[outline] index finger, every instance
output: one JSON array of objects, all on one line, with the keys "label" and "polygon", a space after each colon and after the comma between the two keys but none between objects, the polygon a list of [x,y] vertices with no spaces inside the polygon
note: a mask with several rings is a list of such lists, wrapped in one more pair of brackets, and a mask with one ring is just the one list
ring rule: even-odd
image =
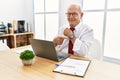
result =
[{"label": "index finger", "polygon": [[64,39],[68,39],[68,37],[64,36],[59,36]]}]

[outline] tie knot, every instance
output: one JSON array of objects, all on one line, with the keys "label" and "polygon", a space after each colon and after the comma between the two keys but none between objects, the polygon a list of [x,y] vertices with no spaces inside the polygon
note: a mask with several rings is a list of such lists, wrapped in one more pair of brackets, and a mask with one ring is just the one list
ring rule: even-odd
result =
[{"label": "tie knot", "polygon": [[72,27],[70,29],[73,31],[76,29]]}]

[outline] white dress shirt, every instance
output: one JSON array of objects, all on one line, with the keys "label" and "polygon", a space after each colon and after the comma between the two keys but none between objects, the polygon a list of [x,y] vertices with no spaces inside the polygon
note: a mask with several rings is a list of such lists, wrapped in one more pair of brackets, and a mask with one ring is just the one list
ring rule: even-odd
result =
[{"label": "white dress shirt", "polygon": [[[82,56],[86,56],[88,54],[89,48],[91,45],[93,41],[93,30],[89,27],[88,26],[88,25],[81,23],[80,23],[75,27],[74,34],[76,38],[75,43],[74,41],[73,47],[74,55]],[[67,38],[65,39],[64,39],[63,43],[61,45],[57,45],[56,48],[56,50],[60,50],[59,51],[68,53],[68,47],[69,39]],[[65,25],[61,27],[60,28],[58,32],[57,36],[64,36],[64,34],[63,33],[65,28],[70,28],[70,26],[69,25]]]}]

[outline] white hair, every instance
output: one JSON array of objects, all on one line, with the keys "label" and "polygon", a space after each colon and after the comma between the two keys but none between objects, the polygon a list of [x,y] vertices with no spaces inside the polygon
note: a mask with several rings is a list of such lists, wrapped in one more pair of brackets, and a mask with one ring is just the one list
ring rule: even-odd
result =
[{"label": "white hair", "polygon": [[83,13],[84,12],[81,4],[76,3],[72,3],[68,6],[71,7],[69,6],[74,5],[79,6],[81,12]]}]

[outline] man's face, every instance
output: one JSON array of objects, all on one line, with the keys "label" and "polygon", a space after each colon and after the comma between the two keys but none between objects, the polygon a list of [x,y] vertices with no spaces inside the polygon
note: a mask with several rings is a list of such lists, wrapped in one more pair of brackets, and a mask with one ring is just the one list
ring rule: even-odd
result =
[{"label": "man's face", "polygon": [[67,13],[67,18],[69,23],[71,27],[75,27],[78,23],[79,24],[81,17],[82,19],[83,13],[80,13],[79,9],[75,7],[70,7],[67,12],[66,15]]}]

